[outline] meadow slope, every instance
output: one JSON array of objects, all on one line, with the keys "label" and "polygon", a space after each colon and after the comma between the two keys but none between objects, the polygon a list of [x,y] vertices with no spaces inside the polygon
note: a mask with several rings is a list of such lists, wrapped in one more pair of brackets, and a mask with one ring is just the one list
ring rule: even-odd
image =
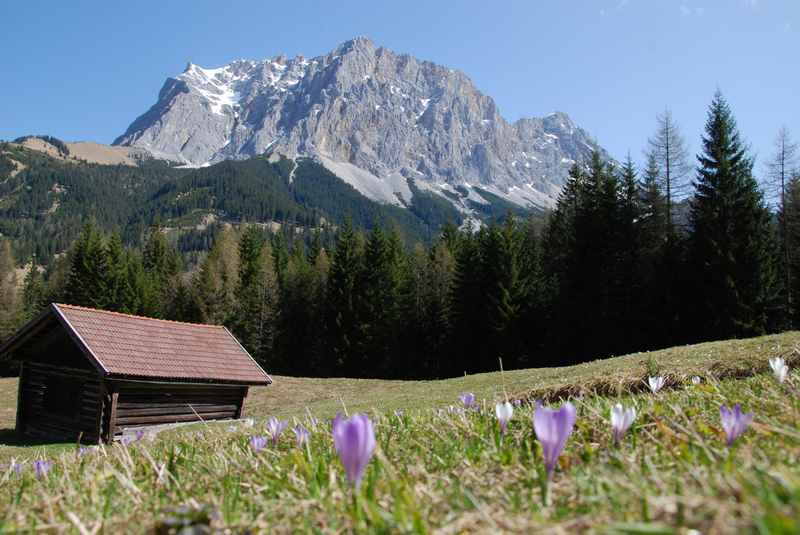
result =
[{"label": "meadow slope", "polygon": [[[796,533],[800,528],[800,404],[796,371],[781,385],[768,372],[768,358],[782,355],[793,369],[800,360],[800,332],[751,339],[709,343],[625,356],[570,367],[511,371],[439,381],[393,381],[275,377],[274,386],[252,392],[247,411],[258,419],[254,427],[221,423],[164,432],[151,439],[81,452],[72,445],[33,445],[16,443],[12,434],[16,380],[0,380],[0,531],[25,529],[76,532],[169,532],[172,526],[188,524],[279,532],[407,532],[411,533],[514,532],[688,533],[693,528],[705,533]],[[549,506],[542,501],[541,451],[532,431],[530,403],[517,409],[506,436],[500,437],[492,407],[505,390],[511,398],[530,400],[570,397],[578,410],[578,421],[555,472]],[[350,489],[332,446],[326,419],[344,410],[368,412],[375,423],[378,447],[359,491]],[[276,445],[256,453],[247,445],[251,436],[264,433],[262,420],[270,414],[304,425],[312,431],[308,448],[298,449],[289,430]],[[719,405],[738,403],[755,412],[754,425],[729,449],[725,445],[719,423]],[[611,446],[607,420],[610,405],[619,402],[636,406],[639,416],[620,448]],[[482,405],[476,410],[450,409],[460,392],[473,391]],[[655,395],[643,391],[643,378],[656,373],[667,376],[667,388]],[[53,464],[46,476],[35,477],[31,460],[44,459]],[[691,385],[691,376],[703,377],[701,385]],[[11,460],[22,463],[18,474]]]}]

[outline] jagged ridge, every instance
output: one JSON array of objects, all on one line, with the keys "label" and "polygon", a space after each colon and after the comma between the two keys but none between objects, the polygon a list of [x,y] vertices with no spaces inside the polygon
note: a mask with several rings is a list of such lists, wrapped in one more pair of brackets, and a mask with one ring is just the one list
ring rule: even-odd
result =
[{"label": "jagged ridge", "polygon": [[145,148],[156,157],[181,161],[191,166],[204,166],[227,159],[242,159],[266,153],[315,158],[370,199],[405,206],[411,202],[412,186],[443,195],[464,212],[471,212],[470,206],[487,202],[475,188],[485,190],[523,206],[549,207],[553,204],[572,164],[587,160],[594,146],[592,138],[560,111],[543,118],[528,118],[510,124],[501,116],[493,100],[476,89],[470,79],[461,72],[375,46],[368,38],[357,38],[340,45],[330,53],[311,59],[278,57],[261,61],[238,60],[218,69],[205,69],[190,63],[183,73],[166,81],[154,106],[138,119],[113,144]]}]

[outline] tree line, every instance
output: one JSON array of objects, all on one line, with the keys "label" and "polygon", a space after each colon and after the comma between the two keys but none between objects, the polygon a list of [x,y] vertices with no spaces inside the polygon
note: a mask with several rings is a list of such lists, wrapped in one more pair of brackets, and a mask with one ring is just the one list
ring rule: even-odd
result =
[{"label": "tree line", "polygon": [[447,223],[432,244],[406,246],[396,228],[377,226],[365,233],[347,221],[337,231],[332,244],[318,234],[309,240],[267,231],[258,225],[220,226],[207,253],[190,269],[159,227],[153,227],[140,248],[126,247],[116,232],[107,236],[90,223],[69,250],[44,274],[31,262],[21,291],[13,291],[14,265],[8,241],[0,246],[0,298],[3,312],[0,328],[5,336],[50,300],[184,321],[226,324],[268,372],[293,375],[404,378],[432,378],[497,370],[499,357],[507,368],[551,366],[705,340],[750,336],[797,327],[800,321],[796,300],[800,282],[800,186],[793,145],[784,131],[769,175],[781,186],[775,211],[771,210],[755,177],[754,164],[726,100],[718,92],[710,106],[695,169],[689,165],[684,142],[669,112],[661,115],[641,170],[629,158],[622,164],[603,161],[597,152],[589,162],[574,165],[556,206],[544,223],[539,219],[521,220],[510,214],[502,222],[466,229]]}]

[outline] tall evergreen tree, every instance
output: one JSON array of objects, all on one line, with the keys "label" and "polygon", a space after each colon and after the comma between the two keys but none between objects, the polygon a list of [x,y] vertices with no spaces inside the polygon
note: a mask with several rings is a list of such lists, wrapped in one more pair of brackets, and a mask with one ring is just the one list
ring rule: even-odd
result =
[{"label": "tall evergreen tree", "polygon": [[402,247],[397,233],[393,230],[387,235],[380,226],[375,226],[367,238],[364,254],[364,267],[360,273],[359,289],[361,294],[359,315],[363,324],[363,333],[360,342],[360,351],[368,361],[363,364],[370,369],[381,370],[386,377],[401,376],[403,372],[398,367],[392,351],[396,349],[399,332],[400,298],[400,290],[403,255]]},{"label": "tall evergreen tree", "polygon": [[364,264],[363,259],[363,246],[360,238],[353,228],[352,224],[348,219],[337,238],[330,269],[327,292],[327,306],[325,326],[329,357],[321,364],[321,368],[331,373],[352,376],[365,376],[364,356],[359,353],[363,330],[362,319],[360,315],[362,294],[358,284]]},{"label": "tall evergreen tree", "polygon": [[103,237],[92,222],[86,224],[71,253],[70,271],[64,292],[66,301],[71,304],[103,309],[107,306],[110,300],[109,285],[109,269],[108,256]]},{"label": "tall evergreen tree", "polygon": [[36,264],[35,259],[32,259],[24,280],[21,308],[21,321],[28,321],[32,319],[44,309],[47,305],[47,298],[46,287],[43,275]]},{"label": "tall evergreen tree", "polygon": [[129,268],[129,259],[119,234],[115,232],[109,237],[106,247],[107,265],[107,283],[108,299],[105,309],[126,313],[133,313],[138,312],[137,300],[131,282]]},{"label": "tall evergreen tree", "polygon": [[248,226],[239,240],[239,273],[236,291],[237,306],[234,329],[241,342],[258,359],[264,364],[272,352],[274,338],[276,307],[277,309],[277,282],[271,252],[257,226]]},{"label": "tall evergreen tree", "polygon": [[695,294],[699,300],[697,309],[701,314],[695,323],[699,328],[698,335],[711,340],[760,334],[768,328],[768,315],[776,299],[774,240],[769,214],[752,173],[752,162],[742,141],[731,108],[718,91],[710,106],[703,139],[703,153],[698,156],[699,166],[691,208],[691,251],[696,280]]},{"label": "tall evergreen tree", "polygon": [[0,340],[3,340],[12,334],[20,321],[19,315],[19,298],[17,288],[16,264],[13,253],[10,240],[0,239]]},{"label": "tall evergreen tree", "polygon": [[[786,266],[789,272],[788,278],[788,290],[795,298],[800,295],[800,254],[796,251],[800,251],[800,174],[796,174],[786,184],[785,200],[780,215],[780,219],[783,223],[782,225],[783,239],[789,252]],[[795,301],[787,312],[789,324],[792,328],[800,327],[800,308]]]}]

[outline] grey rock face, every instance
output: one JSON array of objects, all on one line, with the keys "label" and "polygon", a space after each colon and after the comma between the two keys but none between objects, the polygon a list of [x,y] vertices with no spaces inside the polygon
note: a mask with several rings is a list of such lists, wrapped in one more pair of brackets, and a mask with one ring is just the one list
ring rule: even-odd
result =
[{"label": "grey rock face", "polygon": [[572,164],[588,161],[594,142],[563,113],[509,123],[500,115],[493,100],[476,89],[468,77],[461,72],[375,46],[367,38],[356,38],[339,46],[330,53],[311,59],[278,57],[261,61],[238,60],[218,69],[204,69],[190,63],[182,74],[167,80],[155,105],[138,119],[113,144],[145,148],[155,156],[201,166],[227,159],[241,159],[263,154],[314,157],[370,198],[401,205],[410,201],[409,179],[419,188],[439,193],[455,192],[455,187],[467,186],[472,202],[482,202],[477,186],[521,205],[552,206]]}]

